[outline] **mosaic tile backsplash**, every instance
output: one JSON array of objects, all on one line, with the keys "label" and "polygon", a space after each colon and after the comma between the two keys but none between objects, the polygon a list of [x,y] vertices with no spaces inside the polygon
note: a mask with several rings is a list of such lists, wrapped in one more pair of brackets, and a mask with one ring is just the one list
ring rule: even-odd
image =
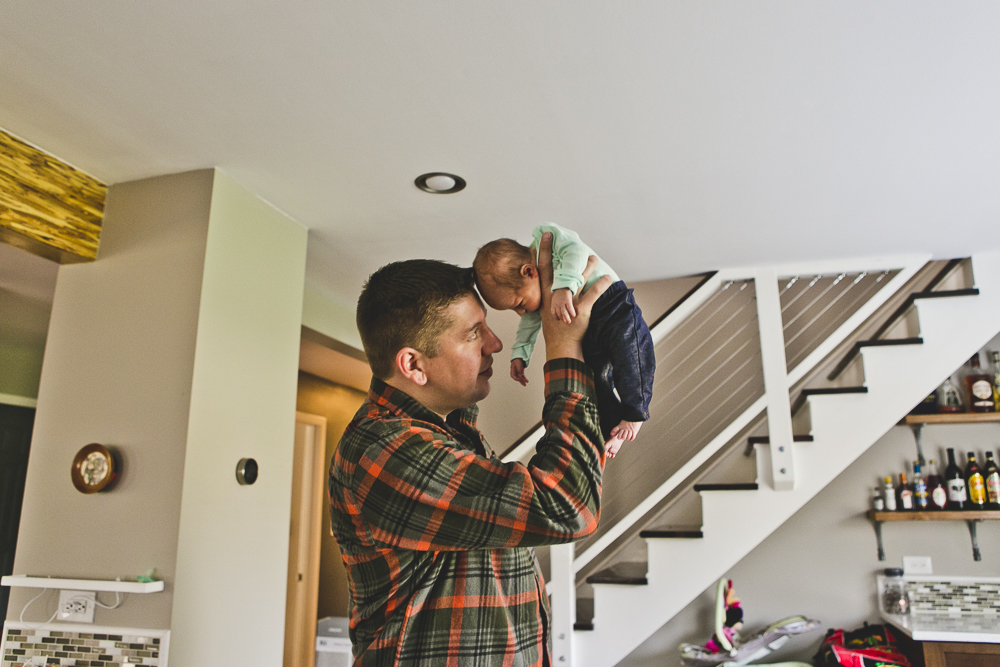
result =
[{"label": "mosaic tile backsplash", "polygon": [[105,634],[97,632],[84,632],[58,631],[41,629],[35,630],[13,627],[8,622],[1,667],[20,667],[24,665],[67,665],[77,667],[117,667],[127,665],[166,666],[160,660],[161,639],[147,636],[123,634]]},{"label": "mosaic tile backsplash", "polygon": [[957,614],[997,616],[1000,612],[1000,583],[989,583],[965,581],[906,581],[906,587],[910,597],[911,614]]}]

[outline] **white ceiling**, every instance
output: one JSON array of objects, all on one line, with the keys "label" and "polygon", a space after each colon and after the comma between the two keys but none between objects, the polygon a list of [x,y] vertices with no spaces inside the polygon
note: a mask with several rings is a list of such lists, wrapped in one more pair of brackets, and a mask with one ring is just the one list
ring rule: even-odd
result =
[{"label": "white ceiling", "polygon": [[[923,251],[954,257],[1000,241],[1000,2],[846,0],[723,2],[699,0],[502,2],[366,0],[315,2],[151,0],[5,0],[0,6],[0,125],[109,183],[215,165],[311,229],[307,279],[333,296],[352,304],[367,273],[389,261],[422,255],[467,264],[480,244],[499,236],[527,237],[533,224],[550,220],[576,229],[625,279],[636,281],[758,262]],[[425,194],[411,183],[423,171],[460,173],[470,185],[451,197]]]}]

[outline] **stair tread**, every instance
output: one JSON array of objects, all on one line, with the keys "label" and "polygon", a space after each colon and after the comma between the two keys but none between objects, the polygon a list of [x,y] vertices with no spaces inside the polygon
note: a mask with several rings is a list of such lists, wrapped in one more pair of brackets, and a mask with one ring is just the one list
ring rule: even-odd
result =
[{"label": "stair tread", "polygon": [[913,299],[942,298],[962,296],[975,296],[980,294],[979,288],[968,288],[966,289],[918,292],[913,293],[910,298]]},{"label": "stair tread", "polygon": [[618,575],[603,575],[599,573],[586,578],[586,582],[590,584],[636,585],[648,585],[648,581],[646,577],[630,577]]},{"label": "stair tread", "polygon": [[755,483],[714,483],[694,484],[694,491],[716,491],[739,490],[758,490],[758,484],[754,482]]},{"label": "stair tread", "polygon": [[856,344],[857,348],[883,346],[890,346],[909,345],[922,344],[924,340],[920,337],[908,337],[910,338],[888,339],[875,339],[860,341]]},{"label": "stair tread", "polygon": [[626,585],[647,585],[647,562],[620,562],[595,573],[586,579],[587,583],[596,583]]},{"label": "stair tread", "polygon": [[[769,444],[770,442],[769,436],[752,436],[748,438],[748,444]],[[793,442],[813,442],[815,438],[811,435],[793,435]]]},{"label": "stair tread", "polygon": [[805,389],[800,393],[804,396],[821,395],[849,394],[868,393],[868,388],[864,386],[856,386],[854,387],[835,387],[821,388]]},{"label": "stair tread", "polygon": [[705,534],[700,530],[682,530],[660,529],[649,529],[640,532],[640,538],[703,538]]}]

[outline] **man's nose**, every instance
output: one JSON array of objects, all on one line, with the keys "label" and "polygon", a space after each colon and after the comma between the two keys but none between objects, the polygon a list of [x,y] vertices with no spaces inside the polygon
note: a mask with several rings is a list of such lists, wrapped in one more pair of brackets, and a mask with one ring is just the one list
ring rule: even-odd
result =
[{"label": "man's nose", "polygon": [[500,340],[487,326],[486,329],[488,336],[486,344],[483,347],[483,354],[488,355],[500,352],[503,348],[502,342]]}]

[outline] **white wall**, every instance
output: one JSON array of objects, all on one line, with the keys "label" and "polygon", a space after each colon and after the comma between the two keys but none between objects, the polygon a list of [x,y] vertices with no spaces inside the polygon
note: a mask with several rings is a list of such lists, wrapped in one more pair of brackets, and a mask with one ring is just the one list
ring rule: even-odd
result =
[{"label": "white wall", "polygon": [[[917,456],[913,436],[908,427],[894,427],[813,499],[727,573],[744,605],[746,630],[751,632],[783,617],[803,614],[823,621],[824,630],[795,640],[772,659],[810,659],[817,649],[826,627],[853,629],[866,620],[877,623],[878,617],[874,591],[874,573],[885,567],[901,567],[903,555],[931,556],[935,574],[1000,577],[1000,522],[985,522],[979,526],[979,541],[984,560],[973,562],[969,533],[964,522],[916,522],[884,525],[883,532],[887,561],[878,562],[873,526],[863,515],[869,507],[871,493],[880,476],[897,475]],[[680,665],[676,650],[681,642],[704,643],[711,634],[714,589],[709,589],[620,663],[631,667]],[[996,458],[1000,444],[1000,424],[925,426],[923,438],[926,458],[943,459],[944,447],[954,447],[963,458],[967,449],[975,450],[981,462],[984,449],[991,448]]]}]

